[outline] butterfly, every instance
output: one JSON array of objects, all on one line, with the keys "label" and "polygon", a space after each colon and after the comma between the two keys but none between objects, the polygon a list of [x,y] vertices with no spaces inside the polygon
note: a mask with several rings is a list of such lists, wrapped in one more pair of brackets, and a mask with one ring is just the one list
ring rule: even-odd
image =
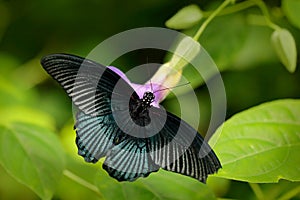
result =
[{"label": "butterfly", "polygon": [[76,108],[76,121],[74,127],[76,131],[76,144],[78,148],[78,154],[83,157],[86,162],[96,163],[100,158],[105,157],[105,160],[102,166],[110,176],[120,181],[133,181],[140,177],[147,177],[150,173],[158,171],[160,168],[194,178],[205,183],[209,174],[215,173],[222,167],[219,160],[214,152],[198,132],[183,120],[160,107],[152,106],[155,96],[155,91],[146,91],[141,98],[130,84],[122,77],[117,73],[111,69],[91,60],[68,54],[52,54],[46,56],[41,59],[41,64],[47,73],[53,77],[63,88],[71,99],[73,104]]}]

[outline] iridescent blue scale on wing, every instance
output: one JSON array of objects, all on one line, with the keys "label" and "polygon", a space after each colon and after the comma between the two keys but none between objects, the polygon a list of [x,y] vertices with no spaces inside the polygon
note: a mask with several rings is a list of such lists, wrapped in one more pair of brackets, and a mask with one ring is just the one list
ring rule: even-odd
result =
[{"label": "iridescent blue scale on wing", "polygon": [[103,167],[109,174],[115,178],[120,181],[133,181],[139,177],[147,177],[150,173],[158,170],[159,166],[154,163],[149,155],[149,148],[146,139],[130,138],[124,138],[115,146],[110,150],[104,163]]},{"label": "iridescent blue scale on wing", "polygon": [[[65,54],[53,54],[43,58],[41,63],[44,68],[65,90],[78,110],[76,117],[76,122],[75,126],[76,134],[76,142],[78,149],[78,153],[88,162],[96,163],[101,157],[107,156],[102,167],[114,178],[120,181],[133,181],[139,177],[145,177],[161,168],[195,178],[204,183],[208,175],[217,172],[221,165],[216,155],[195,129],[176,116],[159,108],[150,107],[151,98],[140,99],[131,86],[117,74],[108,68],[93,61],[81,58],[77,56]],[[150,122],[149,111],[155,113],[155,123],[162,128],[158,133],[150,137],[142,138],[138,138],[124,133],[117,124],[112,113],[128,104],[132,111],[130,115],[133,121],[140,126],[147,126]],[[117,103],[112,104],[111,100],[112,94],[117,82],[126,95],[131,97],[129,102],[121,96]],[[147,130],[140,135],[148,135]],[[123,119],[122,115],[119,119]],[[145,97],[150,97],[149,94]]]},{"label": "iridescent blue scale on wing", "polygon": [[77,112],[75,128],[76,132],[76,142],[78,149],[78,154],[84,157],[85,161],[94,163],[98,161],[102,157],[103,157],[107,154],[108,150],[112,148],[113,144],[114,138],[121,134],[121,132],[114,122],[111,114],[100,116],[93,117],[89,115],[87,115],[82,112]]}]

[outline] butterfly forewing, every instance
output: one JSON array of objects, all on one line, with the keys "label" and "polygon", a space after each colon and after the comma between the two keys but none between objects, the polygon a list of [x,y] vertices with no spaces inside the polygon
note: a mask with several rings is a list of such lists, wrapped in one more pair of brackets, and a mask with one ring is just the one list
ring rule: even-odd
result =
[{"label": "butterfly forewing", "polygon": [[[84,157],[85,161],[95,163],[102,157],[104,157],[112,146],[115,138],[122,133],[115,121],[112,114],[112,107],[116,110],[120,108],[125,109],[128,104],[127,98],[131,96],[138,98],[137,94],[134,91],[120,76],[104,66],[86,59],[72,55],[64,54],[54,54],[44,57],[41,61],[41,63],[44,68],[65,90],[78,110],[79,110],[76,115],[76,122],[75,126],[76,134],[76,142],[78,149],[78,154]],[[117,105],[112,106],[112,102],[111,99],[115,86],[117,82],[121,92],[115,96],[117,96]]]},{"label": "butterfly forewing", "polygon": [[121,77],[106,67],[90,60],[75,56],[66,54],[54,54],[44,57],[41,62],[41,63],[45,70],[56,80],[60,83],[67,93],[72,98],[72,102],[82,111],[86,114],[95,116],[98,115],[103,115],[111,113],[111,96],[114,90],[115,85],[117,84],[123,88],[123,93],[129,97],[134,91]]}]

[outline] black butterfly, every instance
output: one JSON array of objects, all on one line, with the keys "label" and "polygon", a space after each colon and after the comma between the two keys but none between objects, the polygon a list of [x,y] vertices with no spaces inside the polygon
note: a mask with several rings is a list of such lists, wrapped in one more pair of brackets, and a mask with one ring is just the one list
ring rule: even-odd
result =
[{"label": "black butterfly", "polygon": [[146,177],[152,172],[156,172],[160,168],[192,177],[204,183],[208,175],[217,172],[221,165],[217,157],[213,151],[196,130],[181,119],[161,108],[151,106],[155,96],[153,91],[145,92],[142,99],[127,82],[112,70],[93,61],[72,55],[64,54],[52,54],[44,57],[41,61],[43,67],[64,89],[72,100],[77,109],[75,129],[76,129],[76,142],[78,149],[78,154],[84,157],[85,161],[95,163],[101,158],[106,156],[103,168],[108,172],[110,176],[120,181],[133,181],[139,177]]}]

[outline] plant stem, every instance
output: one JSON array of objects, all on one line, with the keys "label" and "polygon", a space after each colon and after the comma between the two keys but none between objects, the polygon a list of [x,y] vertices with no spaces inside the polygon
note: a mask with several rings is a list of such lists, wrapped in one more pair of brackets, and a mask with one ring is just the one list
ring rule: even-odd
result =
[{"label": "plant stem", "polygon": [[275,30],[281,29],[280,28],[280,27],[272,22],[267,8],[265,4],[262,0],[250,0],[241,2],[229,7],[225,8],[229,3],[234,2],[233,0],[225,0],[215,11],[209,12],[211,11],[205,12],[204,11],[204,16],[208,16],[207,18],[200,27],[197,32],[193,38],[194,40],[198,41],[201,35],[205,29],[212,20],[214,18],[217,16],[225,15],[235,13],[244,10],[253,6],[258,6],[262,13],[265,19],[265,24],[271,28]]},{"label": "plant stem", "polygon": [[275,30],[281,29],[280,28],[280,27],[272,22],[270,18],[270,16],[267,8],[265,4],[262,0],[250,0],[253,2],[259,7],[265,18],[266,22],[267,25],[271,28]]},{"label": "plant stem", "polygon": [[[226,15],[238,12],[246,9],[256,5],[256,3],[252,1],[248,0],[249,1],[244,1],[233,5],[223,9],[217,16]],[[209,17],[207,16],[211,15],[212,11],[206,11],[208,12],[204,12],[204,17]]]},{"label": "plant stem", "polygon": [[193,38],[194,40],[198,41],[198,40],[205,29],[208,25],[222,10],[229,4],[233,2],[233,0],[225,0],[216,10],[212,12],[212,13],[203,23],[200,27],[197,32]]},{"label": "plant stem", "polygon": [[300,186],[296,187],[286,193],[279,198],[278,200],[284,200],[293,198],[295,196],[300,193]]},{"label": "plant stem", "polygon": [[253,191],[257,198],[257,199],[261,200],[265,200],[264,194],[263,193],[259,185],[255,183],[249,183],[249,185]]},{"label": "plant stem", "polygon": [[64,170],[63,173],[64,175],[75,182],[92,191],[96,193],[99,197],[103,198],[103,196],[100,192],[97,187],[90,183],[68,170]]}]

